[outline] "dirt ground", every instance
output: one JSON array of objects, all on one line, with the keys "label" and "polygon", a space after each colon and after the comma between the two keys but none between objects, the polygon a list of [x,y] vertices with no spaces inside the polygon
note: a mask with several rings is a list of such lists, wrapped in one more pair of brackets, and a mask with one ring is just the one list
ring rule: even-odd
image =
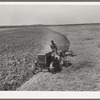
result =
[{"label": "dirt ground", "polygon": [[67,59],[72,62],[72,66],[69,67],[62,71],[61,73],[70,73],[68,74],[73,76],[73,78],[74,78],[72,83],[73,83],[71,90],[81,90],[85,91],[100,90],[100,71],[100,45],[100,25],[79,25],[81,26],[75,25],[77,26],[67,26],[51,27],[51,29],[52,29],[63,34],[67,36],[71,44],[70,47],[71,45],[70,49],[73,50],[76,55],[75,57],[71,57]]},{"label": "dirt ground", "polygon": [[17,90],[22,91],[28,91],[26,90],[33,91],[99,91],[100,89],[100,25],[72,25],[68,26],[47,26],[54,31],[58,32],[67,36],[70,42],[70,50],[71,50],[77,55],[73,57],[69,57],[65,60],[69,60],[72,64],[72,65],[68,67],[66,65],[64,68],[61,72],[56,74],[52,74],[47,72],[43,72],[36,75],[28,81],[21,87]]},{"label": "dirt ground", "polygon": [[[99,91],[100,89],[100,26],[99,24],[95,25],[78,25],[48,26],[41,26],[38,28],[34,27],[20,28],[14,28],[0,29],[0,90],[15,90],[18,88],[17,90],[20,91]],[[70,66],[64,66],[63,70],[60,73],[54,74],[47,72],[42,72],[35,75],[32,73],[32,69],[34,64],[34,60],[36,56],[39,52],[47,50],[47,51],[51,48],[47,49],[49,45],[51,38],[55,39],[55,41],[58,41],[58,45],[62,45],[62,40],[64,40],[63,43],[64,45],[65,41],[65,37],[59,35],[59,33],[64,35],[67,37],[70,42],[70,50],[71,50],[77,55],[73,57],[68,57],[65,59],[69,61],[73,64]],[[61,36],[63,39],[59,38]]]},{"label": "dirt ground", "polygon": [[[10,28],[6,28],[0,29],[0,90],[15,90],[22,85],[32,77],[34,76],[34,72],[33,74],[34,68],[34,61],[37,57],[37,54],[42,52],[43,54],[47,53],[51,51],[50,46],[51,39],[52,39],[57,43],[59,48],[63,49],[64,46],[67,50],[69,46],[69,42],[68,39],[64,36],[46,27],[46,28],[41,26],[41,27],[36,26],[38,27],[36,27],[22,27]],[[63,42],[60,42],[61,41]]]}]

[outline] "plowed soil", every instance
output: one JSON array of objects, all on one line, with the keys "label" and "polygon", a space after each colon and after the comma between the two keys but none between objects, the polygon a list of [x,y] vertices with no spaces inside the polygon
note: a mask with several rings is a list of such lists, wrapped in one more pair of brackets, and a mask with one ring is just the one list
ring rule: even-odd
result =
[{"label": "plowed soil", "polygon": [[68,50],[69,46],[69,41],[65,36],[46,27],[40,27],[36,26],[38,27],[28,27],[8,28],[4,28],[0,29],[0,90],[15,90],[27,81],[32,77],[34,77],[33,68],[34,70],[34,59],[36,59],[38,53],[46,53],[50,51],[51,51],[50,46],[51,39],[52,40],[54,40],[58,46],[59,49],[64,49]]},{"label": "plowed soil", "polygon": [[42,72],[38,74],[33,77],[23,85],[19,88],[16,90],[23,91],[100,91],[100,26],[99,24],[95,25],[79,25],[61,26],[46,26],[49,28],[54,31],[55,31],[64,35],[69,38],[70,44],[70,50],[71,50],[77,55],[73,57],[69,57],[65,60],[69,60],[72,64],[72,65],[68,67],[66,65],[65,67],[61,72],[56,74],[52,74],[47,72]]}]

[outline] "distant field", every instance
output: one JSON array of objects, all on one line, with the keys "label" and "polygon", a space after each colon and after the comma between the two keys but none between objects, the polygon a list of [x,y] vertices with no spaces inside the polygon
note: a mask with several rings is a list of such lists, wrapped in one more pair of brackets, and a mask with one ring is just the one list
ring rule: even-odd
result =
[{"label": "distant field", "polygon": [[[19,92],[20,90],[31,91],[82,91],[100,91],[100,24],[92,24],[90,25],[75,25],[51,26],[37,26],[33,27],[33,26],[29,27],[5,28],[1,28],[0,31],[0,90],[15,90],[18,88]],[[43,72],[38,74],[34,76],[33,72],[32,71],[32,67],[34,67],[34,59],[36,58],[36,54],[37,54],[44,51],[46,52],[50,51],[50,44],[51,39],[55,40],[60,50],[61,49],[67,49],[69,46],[68,44],[70,44],[70,51],[71,50],[77,55],[73,57],[67,57],[66,61],[67,60],[68,60],[73,64],[69,67],[65,66],[65,67],[61,72],[56,74],[52,74],[47,72]],[[64,37],[66,36],[67,38]]]}]

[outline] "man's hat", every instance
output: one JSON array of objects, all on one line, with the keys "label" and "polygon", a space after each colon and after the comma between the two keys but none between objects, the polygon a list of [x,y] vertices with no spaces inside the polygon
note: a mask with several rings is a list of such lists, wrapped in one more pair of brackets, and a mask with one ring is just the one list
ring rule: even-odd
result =
[{"label": "man's hat", "polygon": [[51,42],[54,42],[52,39]]}]

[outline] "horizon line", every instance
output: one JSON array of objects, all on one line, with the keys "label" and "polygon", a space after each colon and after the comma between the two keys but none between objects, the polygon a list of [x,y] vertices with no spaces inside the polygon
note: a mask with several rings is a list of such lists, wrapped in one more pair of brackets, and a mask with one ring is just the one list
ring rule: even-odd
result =
[{"label": "horizon line", "polygon": [[0,28],[5,27],[21,27],[30,26],[28,27],[33,26],[59,26],[72,25],[85,25],[96,24],[100,24],[100,23],[78,23],[74,24],[76,23],[72,23],[70,24],[30,24],[26,25],[28,24],[24,25],[25,24],[19,25],[0,25]]}]

